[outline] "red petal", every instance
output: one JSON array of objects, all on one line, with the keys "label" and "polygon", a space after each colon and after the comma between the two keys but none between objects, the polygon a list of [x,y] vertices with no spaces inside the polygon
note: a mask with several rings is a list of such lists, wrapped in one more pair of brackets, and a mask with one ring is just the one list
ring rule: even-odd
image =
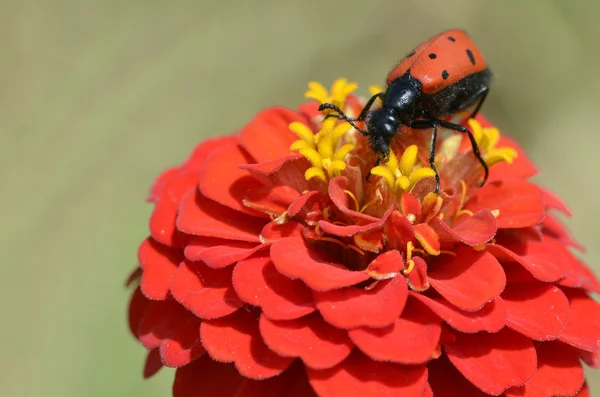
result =
[{"label": "red petal", "polygon": [[453,365],[473,384],[486,393],[494,395],[498,395],[510,387],[523,385],[533,376],[537,368],[536,352],[531,339],[527,338],[505,328],[499,332],[491,334],[484,332],[473,334],[456,334],[456,341],[444,345],[445,351]]},{"label": "red petal", "polygon": [[189,320],[193,315],[174,300],[168,300],[166,301],[153,301],[148,307],[139,323],[138,331],[139,339],[143,346],[148,349],[152,349],[158,347],[162,340],[172,337],[174,328],[180,324]]},{"label": "red petal", "polygon": [[556,339],[569,321],[569,301],[558,287],[549,284],[537,283],[535,284],[526,284],[508,285],[501,297],[505,301],[507,312],[507,326],[518,332],[535,340],[542,341]]},{"label": "red petal", "polygon": [[315,369],[324,369],[333,367],[343,361],[351,352],[353,345],[346,331],[334,327],[325,322],[317,313],[293,320],[283,321],[271,321],[263,315],[260,319],[260,332],[266,344],[277,354],[287,357],[300,357],[306,366]]},{"label": "red petal", "polygon": [[584,382],[584,373],[580,363],[576,352],[570,347],[560,343],[552,342],[539,344],[536,348],[538,363],[538,368],[532,379],[525,385],[518,388],[506,390],[505,396],[512,397],[526,396],[531,397],[540,396],[573,396],[580,390]]},{"label": "red petal", "polygon": [[299,196],[298,192],[294,189],[288,186],[264,186],[260,188],[249,190],[245,193],[245,197],[243,201],[244,205],[257,211],[277,217],[283,213]]},{"label": "red petal", "polygon": [[150,195],[145,199],[150,202],[155,202],[162,193],[164,189],[171,181],[175,179],[180,175],[182,171],[179,167],[173,167],[164,171],[156,178],[151,187]]},{"label": "red petal", "polygon": [[532,276],[541,281],[548,282],[555,281],[565,276],[571,270],[571,265],[568,256],[568,251],[565,247],[555,243],[546,237],[542,242],[530,240],[521,241],[504,239],[499,239],[496,244],[486,244],[486,250],[492,254],[498,259],[504,261],[515,261],[525,268]]},{"label": "red petal", "polygon": [[388,327],[376,329],[365,327],[356,328],[349,331],[349,336],[356,345],[360,349],[367,355],[377,361],[389,361],[404,364],[421,364],[430,360],[438,345],[441,329],[441,320],[424,305],[415,299],[409,299],[400,318],[396,319],[394,323]]},{"label": "red petal", "polygon": [[570,232],[567,228],[562,222],[558,220],[556,216],[548,212],[542,224],[542,233],[560,242],[561,244],[570,246],[582,252],[585,252],[585,248],[575,240]]},{"label": "red petal", "polygon": [[504,327],[506,319],[506,308],[503,300],[499,297],[484,305],[480,310],[473,312],[464,311],[456,308],[442,298],[433,299],[419,293],[409,292],[410,296],[419,300],[426,305],[439,316],[449,325],[456,330],[466,333],[473,333],[481,331],[496,332]]},{"label": "red petal", "polygon": [[587,383],[584,383],[583,387],[575,397],[589,397],[591,396],[590,393]]},{"label": "red petal", "polygon": [[253,176],[266,185],[288,186],[299,192],[315,190],[319,189],[319,182],[315,180],[307,181],[304,177],[304,173],[311,165],[309,161],[300,154],[294,153],[276,159],[268,162],[248,165],[241,165],[238,167],[249,171]]},{"label": "red petal", "polygon": [[139,325],[147,310],[153,303],[142,293],[139,287],[132,293],[130,300],[128,310],[128,323],[130,331],[135,337],[139,339],[138,329],[139,331]]},{"label": "red petal", "polygon": [[404,309],[408,293],[406,282],[403,277],[396,277],[392,279],[378,282],[376,286],[371,289],[352,287],[322,292],[315,291],[314,296],[317,308],[328,323],[340,328],[349,329],[364,326],[376,328],[385,327],[395,322]]},{"label": "red petal", "polygon": [[429,280],[427,276],[427,263],[420,257],[413,257],[414,267],[407,277],[407,282],[411,290],[421,292],[426,290],[430,287]]},{"label": "red petal", "polygon": [[586,293],[579,290],[563,290],[569,299],[570,307],[570,319],[567,325],[560,335],[559,340],[569,344],[580,349],[590,351],[597,351],[600,347],[600,305],[587,295]]},{"label": "red petal", "polygon": [[402,250],[404,250],[408,242],[414,241],[414,228],[411,222],[406,217],[396,210],[394,210],[386,223],[386,232],[390,246]]},{"label": "red petal", "polygon": [[233,365],[220,363],[212,360],[208,355],[204,355],[185,367],[177,369],[173,386],[173,397],[226,397],[235,396],[236,392],[244,380]]},{"label": "red petal", "polygon": [[379,280],[383,280],[395,277],[399,272],[405,268],[404,261],[399,251],[395,250],[390,250],[376,257],[368,266],[366,270],[370,277]]},{"label": "red petal", "polygon": [[504,162],[494,165],[490,170],[489,181],[512,179],[527,179],[539,173],[538,169],[529,159],[523,149],[513,140],[501,134],[500,140],[496,146],[500,148],[505,147],[510,147],[516,150],[518,154],[511,164]]},{"label": "red petal", "polygon": [[328,194],[332,201],[339,211],[343,213],[350,220],[358,225],[353,226],[349,226],[346,228],[378,224],[377,225],[381,226],[385,220],[391,213],[390,208],[386,212],[386,216],[382,217],[382,219],[361,213],[349,208],[350,204],[350,196],[344,191],[348,189],[348,181],[346,177],[340,176],[332,179],[329,183]]},{"label": "red petal", "polygon": [[542,222],[546,213],[543,193],[537,186],[528,182],[519,180],[502,180],[487,184],[476,192],[475,196],[468,201],[465,208],[474,213],[483,209],[494,210],[499,210],[499,214],[496,220],[498,228],[521,228],[536,225]]},{"label": "red petal", "polygon": [[265,223],[264,219],[250,216],[221,205],[205,197],[197,190],[186,195],[183,199],[181,203],[179,215],[177,219],[177,226],[179,230],[189,234],[210,237],[253,242],[259,242],[259,237],[260,231]]},{"label": "red petal", "polygon": [[219,147],[237,145],[238,141],[238,135],[230,135],[228,136],[204,139],[194,150],[186,162],[183,164],[182,169],[196,173],[197,173],[201,170],[209,155],[219,148]]},{"label": "red petal", "polygon": [[233,284],[237,293],[242,300],[252,305],[261,307],[266,317],[273,320],[289,320],[307,315],[315,310],[315,305],[311,290],[300,280],[292,280],[278,273],[269,258],[252,258],[238,263],[233,273]]},{"label": "red petal", "polygon": [[561,198],[548,190],[542,188],[542,190],[545,200],[546,207],[549,208],[555,209],[569,216],[573,215],[571,211]]},{"label": "red petal", "polygon": [[193,237],[184,250],[185,256],[189,261],[201,261],[211,268],[222,268],[233,264],[239,261],[247,258],[259,250],[267,247],[262,244],[257,244],[252,242],[236,241],[207,237]]},{"label": "red petal", "polygon": [[195,189],[197,182],[197,174],[193,173],[181,173],[172,179],[162,190],[161,195],[157,198],[155,206],[151,216],[149,225],[151,235],[157,241],[163,244],[174,247],[183,247],[189,238],[176,228],[176,219],[181,201],[185,194]]},{"label": "red petal", "polygon": [[183,258],[180,252],[158,243],[150,237],[143,241],[138,250],[138,260],[143,271],[140,284],[142,291],[149,299],[158,300],[163,300],[168,297],[171,280],[176,270]]},{"label": "red petal", "polygon": [[306,376],[303,364],[297,359],[289,368],[280,375],[275,377],[260,381],[249,379],[245,381],[235,395],[235,397],[318,397],[310,385]]},{"label": "red petal", "polygon": [[344,287],[357,284],[370,278],[366,272],[357,272],[348,270],[342,265],[328,261],[323,253],[311,247],[302,240],[298,238],[284,238],[273,243],[271,247],[271,258],[277,270],[282,274],[293,279],[299,278],[303,281],[311,288],[318,291],[325,291]]},{"label": "red petal", "polygon": [[146,358],[143,371],[143,375],[144,379],[148,379],[157,373],[163,366],[159,352],[156,348],[149,351]]},{"label": "red petal", "polygon": [[429,224],[422,223],[414,226],[415,236],[417,240],[425,250],[428,253],[432,255],[439,255],[440,251],[440,240],[438,235],[436,232]]},{"label": "red petal", "polygon": [[343,362],[337,366],[326,370],[319,370],[307,369],[309,380],[313,388],[320,397],[395,397],[399,396],[406,397],[421,397],[424,391],[427,378],[427,370],[425,366],[405,366],[389,363],[375,361],[356,351]]},{"label": "red petal", "polygon": [[228,145],[219,148],[209,155],[205,163],[199,178],[199,189],[204,196],[232,209],[254,216],[260,216],[262,214],[243,205],[243,200],[247,191],[261,187],[263,185],[252,176],[249,172],[238,167],[239,164],[247,164],[253,162],[252,158],[237,145]]},{"label": "red petal", "polygon": [[160,345],[160,355],[165,365],[171,367],[180,367],[188,364],[195,359],[206,352],[202,345],[200,339],[200,319],[190,316],[189,320],[177,325],[173,327],[168,337],[163,340]]},{"label": "red petal", "polygon": [[439,358],[431,361],[428,365],[429,373],[428,380],[432,390],[434,397],[485,397],[489,395],[478,389],[471,383],[451,364],[446,356],[444,354]]},{"label": "red petal", "polygon": [[306,119],[294,111],[281,107],[273,107],[264,110],[257,114],[252,121],[241,130],[239,137],[240,143],[247,152],[259,163],[277,159],[290,153],[290,145],[299,138],[289,130],[289,123],[296,122],[306,123]]},{"label": "red petal", "polygon": [[258,379],[266,379],[280,374],[292,363],[293,358],[279,356],[268,348],[262,340],[259,331],[257,314],[245,310],[241,310],[221,319],[203,321],[200,328],[202,342],[209,355],[215,360],[223,362],[233,362],[240,373],[247,378]]},{"label": "red petal", "polygon": [[310,206],[309,202],[312,200],[317,200],[321,199],[321,200],[325,201],[325,198],[321,196],[320,192],[316,191],[310,191],[305,193],[300,196],[290,204],[289,208],[287,209],[289,216],[293,217],[297,215],[301,210],[305,209],[305,206]]},{"label": "red petal", "polygon": [[407,193],[401,195],[400,207],[403,215],[406,217],[412,214],[418,219],[421,214],[421,202],[412,195]]},{"label": "red petal", "polygon": [[432,287],[451,303],[462,310],[471,311],[476,311],[495,298],[504,290],[506,279],[503,269],[494,256],[487,252],[479,252],[467,247],[456,249],[456,257],[435,265],[437,267],[429,272],[429,281]]},{"label": "red petal", "polygon": [[222,317],[234,312],[244,304],[238,297],[232,287],[231,280],[233,268],[213,269],[206,266],[201,262],[190,262],[186,260],[180,266],[176,272],[171,285],[171,291],[175,299],[197,316],[204,319],[210,319]]},{"label": "red petal", "polygon": [[266,242],[273,242],[282,238],[289,237],[302,238],[305,227],[301,223],[293,221],[288,221],[282,224],[278,224],[272,221],[263,228],[261,232],[261,241]]},{"label": "red petal", "polygon": [[591,292],[600,293],[600,283],[594,273],[588,266],[576,259],[572,257],[570,272],[563,278],[557,281],[557,284],[561,286],[576,288],[582,288]]},{"label": "red petal", "polygon": [[457,224],[452,228],[440,219],[435,216],[430,223],[439,236],[439,239],[443,241],[458,242],[471,246],[487,242],[495,235],[497,230],[495,217],[489,210],[484,209],[465,219],[464,221]]}]

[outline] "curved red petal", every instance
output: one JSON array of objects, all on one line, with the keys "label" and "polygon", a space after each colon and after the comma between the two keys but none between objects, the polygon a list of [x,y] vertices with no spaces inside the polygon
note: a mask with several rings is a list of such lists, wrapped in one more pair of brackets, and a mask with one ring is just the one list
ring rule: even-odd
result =
[{"label": "curved red petal", "polygon": [[568,216],[573,216],[571,211],[566,204],[560,197],[546,189],[542,187],[541,191],[542,190],[545,200],[546,207],[549,208],[555,209],[563,213]]},{"label": "curved red petal", "polygon": [[398,211],[394,210],[388,219],[385,226],[386,228],[386,233],[388,240],[388,245],[397,249],[404,250],[407,244],[414,241],[414,227],[408,219]]},{"label": "curved red petal", "polygon": [[325,291],[344,287],[357,284],[370,278],[366,272],[361,272],[351,271],[339,264],[330,262],[326,259],[325,254],[311,247],[302,240],[298,238],[284,238],[273,243],[271,247],[271,258],[277,270],[282,274],[293,279],[299,279],[303,281],[311,288],[318,291]]},{"label": "curved red petal", "polygon": [[582,288],[591,292],[600,293],[600,282],[592,270],[586,265],[571,255],[571,268],[569,273],[563,278],[557,281],[556,284],[566,287],[577,288]]},{"label": "curved red petal", "polygon": [[427,263],[420,257],[413,257],[414,269],[408,274],[407,281],[408,285],[413,291],[417,291],[421,292],[427,290],[430,286],[429,280],[427,276]]},{"label": "curved red petal", "polygon": [[417,219],[421,214],[422,209],[420,201],[412,195],[408,193],[403,193],[401,197],[400,203],[400,207],[402,214],[406,217],[412,214]]},{"label": "curved red petal", "polygon": [[325,320],[334,326],[345,329],[350,329],[362,326],[377,328],[393,324],[403,311],[408,295],[408,291],[405,279],[400,276],[389,280],[381,281],[371,289],[351,287],[322,292],[315,291],[314,296],[317,308]]},{"label": "curved red petal", "polygon": [[501,266],[491,253],[476,251],[467,247],[461,247],[455,251],[456,257],[449,259],[429,272],[429,281],[432,287],[451,303],[462,310],[471,311],[479,310],[488,302],[499,296],[506,286],[506,276]]},{"label": "curved red petal", "polygon": [[486,250],[498,259],[502,261],[513,261],[518,263],[532,275],[536,279],[546,282],[550,282],[555,281],[565,276],[570,270],[572,266],[567,255],[568,251],[565,247],[554,243],[545,238],[544,241],[524,240],[519,241],[517,240],[503,238],[498,240],[496,244],[486,244]]},{"label": "curved red petal", "polygon": [[348,332],[351,339],[365,354],[377,361],[388,361],[403,364],[418,364],[425,363],[430,360],[438,345],[441,332],[441,319],[433,313],[422,303],[414,299],[409,299],[400,318],[396,319],[394,323],[388,327],[375,329],[367,327],[354,328]]},{"label": "curved red petal", "polygon": [[489,395],[478,389],[463,376],[449,361],[445,354],[437,359],[431,361],[428,365],[429,374],[428,381],[432,390],[433,396],[438,397],[485,397]]},{"label": "curved red petal", "polygon": [[600,347],[600,305],[587,295],[585,292],[578,290],[565,289],[564,292],[569,300],[570,308],[570,319],[567,325],[560,335],[559,340],[580,349],[590,351],[597,351]]},{"label": "curved red petal", "polygon": [[293,201],[287,209],[289,217],[293,217],[299,214],[302,210],[306,211],[308,209],[305,207],[310,207],[313,201],[321,199],[321,200],[325,201],[325,197],[318,191],[312,190],[314,191],[309,191],[301,195]]},{"label": "curved red petal", "polygon": [[180,367],[188,364],[195,359],[206,352],[202,345],[200,339],[200,319],[190,316],[190,319],[173,327],[168,337],[162,340],[160,346],[160,355],[164,364],[170,367]]},{"label": "curved red petal", "polygon": [[538,174],[538,169],[530,160],[525,152],[516,141],[501,134],[497,147],[509,147],[515,149],[517,152],[517,156],[512,163],[502,162],[491,167],[490,174],[488,179],[490,182],[498,180],[515,179],[527,179]]},{"label": "curved red petal", "polygon": [[391,250],[378,255],[368,266],[366,271],[370,277],[379,280],[389,279],[397,276],[399,272],[405,268],[405,264],[403,258],[398,250]]},{"label": "curved red petal", "polygon": [[439,255],[441,246],[440,239],[437,233],[430,225],[425,223],[423,223],[414,225],[414,231],[416,240],[419,242],[426,252],[432,255]]},{"label": "curved red petal", "polygon": [[307,315],[315,310],[315,303],[310,289],[301,280],[292,280],[280,274],[274,267],[269,258],[254,258],[238,262],[233,273],[233,285],[240,299],[250,304],[261,308],[265,316],[272,320],[290,320]]},{"label": "curved red petal", "polygon": [[179,230],[188,234],[209,237],[252,242],[260,242],[259,237],[260,231],[264,225],[265,219],[255,217],[244,214],[221,205],[203,196],[198,190],[189,193],[182,199],[177,220],[177,226]]},{"label": "curved red petal", "polygon": [[536,348],[538,363],[538,368],[532,379],[525,385],[514,389],[510,389],[505,392],[505,397],[566,396],[573,396],[582,388],[584,381],[584,373],[577,354],[574,349],[566,345],[556,342],[540,343]]},{"label": "curved red petal", "polygon": [[330,180],[328,187],[328,194],[334,204],[338,210],[354,223],[357,223],[354,227],[370,225],[377,225],[381,226],[385,220],[391,213],[391,209],[386,210],[386,215],[380,219],[354,210],[349,208],[351,201],[350,196],[344,191],[348,189],[348,179],[343,176],[338,176]]},{"label": "curved red petal", "polygon": [[464,221],[458,223],[452,228],[444,222],[438,217],[434,217],[430,223],[433,228],[437,233],[441,241],[458,242],[471,246],[480,244],[489,241],[497,233],[496,220],[493,214],[489,210],[485,209],[479,211],[471,216],[467,217]]},{"label": "curved red petal", "polygon": [[271,107],[260,112],[240,131],[239,140],[242,147],[259,163],[277,159],[290,153],[290,147],[293,142],[297,140],[297,136],[289,129],[289,123],[296,122],[306,123],[307,121],[303,116],[289,109],[281,107]]},{"label": "curved red petal", "polygon": [[289,237],[302,238],[305,229],[304,225],[298,222],[292,221],[288,221],[282,224],[279,224],[274,221],[272,221],[263,228],[261,232],[261,241],[266,243],[275,241],[284,238]]},{"label": "curved red petal", "polygon": [[223,146],[228,146],[237,145],[238,141],[238,137],[236,133],[235,135],[224,136],[206,139],[201,142],[193,151],[186,162],[182,165],[182,169],[196,173],[198,173],[202,168],[207,159],[212,152]]},{"label": "curved red petal", "polygon": [[143,370],[143,379],[147,379],[151,377],[157,373],[163,366],[159,352],[157,348],[150,350],[147,354]]},{"label": "curved red petal", "polygon": [[139,339],[139,326],[141,321],[149,307],[154,302],[146,298],[139,287],[135,289],[130,298],[128,309],[128,323],[130,331],[135,337]]},{"label": "curved red petal", "polygon": [[247,378],[256,379],[266,379],[280,374],[292,363],[293,358],[279,356],[268,348],[263,341],[259,332],[258,318],[256,313],[245,310],[241,310],[226,317],[203,321],[200,328],[202,342],[209,355],[215,360],[223,362],[233,362],[240,373]]},{"label": "curved red petal", "polygon": [[173,386],[173,397],[234,397],[244,380],[233,365],[221,363],[213,360],[207,355],[203,355],[192,363],[183,367],[177,369]]},{"label": "curved red petal", "polygon": [[520,180],[503,180],[485,184],[485,186],[478,190],[474,196],[466,203],[465,208],[474,213],[484,209],[493,210],[499,210],[499,214],[496,220],[498,228],[520,228],[527,227],[539,224],[543,221],[546,212],[543,194],[539,187],[531,183]]},{"label": "curved red petal", "polygon": [[575,397],[589,397],[591,396],[588,385],[584,381],[584,384],[582,388]]},{"label": "curved red petal", "polygon": [[162,193],[165,187],[181,173],[181,169],[178,167],[173,167],[164,171],[156,178],[151,187],[150,192],[146,199],[147,201],[151,202],[155,202]]},{"label": "curved red petal", "polygon": [[151,238],[146,238],[142,243],[138,249],[138,260],[143,271],[140,284],[141,289],[145,296],[154,300],[163,300],[168,297],[171,280],[180,263],[183,259],[181,252],[160,244],[155,241]]},{"label": "curved red petal", "polygon": [[186,260],[180,266],[177,270],[173,278],[171,286],[171,290],[173,297],[185,307],[197,316],[204,319],[210,319],[222,317],[231,314],[244,304],[236,294],[232,286],[231,280],[233,268],[215,269],[209,268],[201,262],[190,262]]},{"label": "curved red petal", "polygon": [[383,362],[374,361],[356,350],[346,360],[337,366],[326,370],[307,369],[309,380],[313,388],[320,397],[368,397],[422,397],[427,379],[427,370],[425,366],[406,366]]},{"label": "curved red petal", "polygon": [[464,311],[457,308],[452,305],[445,300],[440,298],[430,298],[422,294],[410,291],[410,296],[417,299],[426,305],[451,327],[464,333],[473,333],[483,331],[492,332],[496,332],[503,328],[505,324],[507,315],[504,301],[499,297],[484,305],[480,310],[472,312]]},{"label": "curved red petal", "polygon": [[506,325],[516,331],[535,340],[544,341],[556,339],[569,321],[569,301],[559,288],[553,285],[541,283],[529,284],[508,285],[502,295],[506,306],[507,314]]},{"label": "curved red petal", "polygon": [[304,367],[300,360],[297,360],[287,369],[281,375],[264,380],[256,380],[248,379],[243,383],[235,395],[235,397],[318,397],[310,385],[308,381]]},{"label": "curved red petal", "polygon": [[176,247],[183,247],[187,241],[188,237],[176,228],[176,221],[181,201],[185,194],[195,189],[197,185],[197,174],[193,173],[183,173],[179,172],[176,176],[172,177],[171,181],[163,187],[161,193],[156,199],[155,206],[150,218],[149,227],[151,235],[155,240],[165,245]]},{"label": "curved red petal", "polygon": [[562,244],[572,247],[581,252],[586,252],[585,248],[579,243],[574,239],[572,235],[568,229],[555,215],[551,213],[547,213],[546,217],[542,225],[542,233],[556,240]]},{"label": "curved red petal", "polygon": [[243,200],[243,204],[247,207],[257,211],[277,217],[287,210],[290,205],[299,197],[299,193],[294,189],[288,186],[264,186],[259,188],[253,189],[247,191]]},{"label": "curved red petal", "polygon": [[319,182],[315,180],[306,181],[304,174],[311,164],[308,160],[298,153],[293,153],[270,161],[256,164],[242,165],[238,166],[242,169],[248,170],[253,176],[266,185],[283,186],[287,186],[299,192],[315,190],[319,189]]},{"label": "curved red petal", "polygon": [[207,237],[202,237],[194,236],[186,246],[184,252],[185,258],[191,261],[202,261],[208,266],[215,269],[226,267],[249,257],[256,252],[267,247],[265,244],[257,244],[252,242],[236,241]]},{"label": "curved red petal", "polygon": [[352,351],[353,345],[346,331],[334,327],[325,322],[318,314],[315,313],[304,317],[292,320],[280,321],[269,320],[266,316],[262,315],[259,322],[260,331],[264,341],[270,349],[281,356],[301,358],[306,366],[315,369],[325,369],[333,367],[343,361]]},{"label": "curved red petal", "polygon": [[510,387],[523,385],[533,376],[537,368],[536,352],[532,340],[506,328],[494,334],[483,332],[469,335],[457,333],[455,341],[444,344],[445,351],[453,365],[472,383],[484,392],[493,395],[498,395]]},{"label": "curved red petal", "polygon": [[140,341],[145,348],[150,349],[156,348],[160,345],[161,341],[170,337],[177,326],[194,316],[174,300],[167,300],[165,301],[154,301],[148,306],[140,320],[137,332]]},{"label": "curved red petal", "polygon": [[214,150],[207,158],[200,174],[199,181],[199,188],[201,193],[208,198],[218,203],[227,207],[247,214],[253,216],[267,216],[261,213],[247,207],[243,203],[246,193],[250,190],[258,188],[263,185],[247,171],[238,167],[239,164],[247,164],[253,162],[252,158],[240,147],[236,145],[226,145]]}]

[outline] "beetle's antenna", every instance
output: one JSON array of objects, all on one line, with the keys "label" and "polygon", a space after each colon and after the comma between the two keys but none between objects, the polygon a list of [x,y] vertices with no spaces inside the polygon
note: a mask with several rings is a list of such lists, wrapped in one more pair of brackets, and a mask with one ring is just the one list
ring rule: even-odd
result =
[{"label": "beetle's antenna", "polygon": [[367,136],[369,135],[368,131],[362,129],[355,124],[353,120],[352,120],[337,106],[333,104],[328,103],[324,103],[319,106],[318,111],[322,111],[328,109],[332,110],[338,113],[341,118],[348,122],[348,123],[362,134]]}]

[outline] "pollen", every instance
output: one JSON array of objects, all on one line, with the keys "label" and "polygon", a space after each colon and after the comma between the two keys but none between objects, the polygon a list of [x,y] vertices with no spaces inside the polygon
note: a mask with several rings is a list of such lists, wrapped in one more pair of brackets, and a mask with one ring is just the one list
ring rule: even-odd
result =
[{"label": "pollen", "polygon": [[431,177],[435,176],[435,171],[428,167],[421,167],[417,165],[418,155],[418,146],[412,145],[405,150],[399,162],[392,150],[389,161],[381,165],[375,167],[371,170],[371,174],[382,177],[386,182],[389,187],[394,193],[407,192],[420,180],[427,177]]},{"label": "pollen", "polygon": [[496,145],[498,144],[500,137],[500,131],[496,128],[484,128],[476,119],[470,119],[468,122],[476,142],[482,154],[483,159],[488,166],[490,167],[503,161],[511,164],[518,154],[513,148],[507,147],[503,147],[497,148]]},{"label": "pollen", "polygon": [[305,98],[313,99],[320,103],[320,104],[329,103],[336,105],[341,109],[344,109],[347,97],[358,87],[357,83],[351,82],[344,78],[340,78],[333,82],[330,93],[320,82],[311,82],[308,84],[309,88],[305,93]]},{"label": "pollen", "polygon": [[345,157],[355,146],[349,143],[344,144],[340,144],[341,138],[348,132],[351,127],[348,123],[336,124],[338,119],[332,118],[324,119],[321,130],[315,134],[311,130],[307,125],[299,122],[294,122],[289,125],[289,129],[297,135],[300,139],[294,142],[290,147],[290,151],[297,151],[303,156],[310,161],[312,166],[305,172],[305,180],[316,178],[326,183],[329,179],[339,175],[346,167]]}]

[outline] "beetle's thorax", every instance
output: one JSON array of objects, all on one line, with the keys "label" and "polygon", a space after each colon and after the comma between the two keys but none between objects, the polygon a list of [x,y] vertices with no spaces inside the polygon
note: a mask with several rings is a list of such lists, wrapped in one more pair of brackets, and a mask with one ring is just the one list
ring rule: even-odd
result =
[{"label": "beetle's thorax", "polygon": [[383,99],[383,108],[392,110],[395,117],[402,124],[408,124],[416,118],[417,106],[421,95],[420,82],[412,77],[407,73],[393,81],[387,89]]}]

